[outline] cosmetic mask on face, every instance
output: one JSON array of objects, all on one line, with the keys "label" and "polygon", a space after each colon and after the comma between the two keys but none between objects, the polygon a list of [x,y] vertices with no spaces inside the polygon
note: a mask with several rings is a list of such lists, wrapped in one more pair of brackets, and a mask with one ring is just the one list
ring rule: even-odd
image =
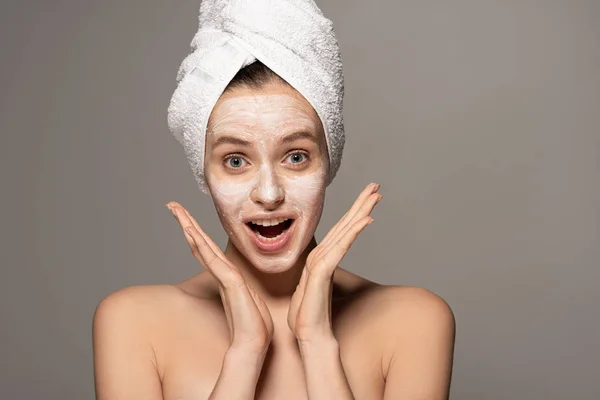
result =
[{"label": "cosmetic mask on face", "polygon": [[327,151],[319,118],[306,100],[288,90],[271,93],[261,92],[257,95],[246,91],[237,96],[226,96],[220,100],[211,116],[208,133],[205,169],[207,173],[207,182],[221,222],[234,245],[255,267],[264,272],[280,272],[291,268],[312,239],[322,213],[327,176]]}]

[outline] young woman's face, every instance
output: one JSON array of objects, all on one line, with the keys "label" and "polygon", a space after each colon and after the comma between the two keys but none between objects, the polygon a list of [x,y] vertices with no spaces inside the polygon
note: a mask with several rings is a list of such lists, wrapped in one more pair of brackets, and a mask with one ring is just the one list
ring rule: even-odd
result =
[{"label": "young woman's face", "polygon": [[264,272],[281,272],[292,267],[312,239],[322,213],[328,167],[327,149],[320,119],[310,104],[294,89],[284,84],[274,83],[259,89],[241,88],[226,92],[215,105],[209,120],[206,141],[205,174],[207,183],[222,224],[236,248],[258,269]]}]

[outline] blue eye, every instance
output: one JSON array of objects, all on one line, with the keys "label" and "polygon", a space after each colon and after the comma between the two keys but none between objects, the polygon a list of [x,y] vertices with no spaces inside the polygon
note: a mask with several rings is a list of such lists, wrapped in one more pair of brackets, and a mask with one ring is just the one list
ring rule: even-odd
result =
[{"label": "blue eye", "polygon": [[295,164],[299,164],[305,161],[307,157],[307,155],[303,153],[298,152],[290,154],[287,158],[286,156],[286,160],[289,160],[290,163]]},{"label": "blue eye", "polygon": [[234,169],[238,169],[244,166],[246,161],[242,158],[238,156],[230,156],[225,160],[227,165],[227,167]]}]

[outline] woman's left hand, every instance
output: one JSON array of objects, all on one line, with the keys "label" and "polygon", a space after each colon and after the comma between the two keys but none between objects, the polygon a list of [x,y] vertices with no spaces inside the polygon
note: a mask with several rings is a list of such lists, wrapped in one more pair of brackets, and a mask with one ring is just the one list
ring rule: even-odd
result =
[{"label": "woman's left hand", "polygon": [[300,281],[292,297],[288,315],[288,324],[298,341],[303,342],[333,338],[331,318],[331,301],[333,282],[333,273],[359,234],[373,219],[370,215],[374,207],[383,196],[377,192],[381,185],[375,184],[369,184],[361,193],[351,208],[328,233],[320,244],[315,247],[308,256]]}]

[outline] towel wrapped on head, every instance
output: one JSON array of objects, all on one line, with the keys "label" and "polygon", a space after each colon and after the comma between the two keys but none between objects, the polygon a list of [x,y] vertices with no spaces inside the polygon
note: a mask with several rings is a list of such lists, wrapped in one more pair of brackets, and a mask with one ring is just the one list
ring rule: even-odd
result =
[{"label": "towel wrapped on head", "polygon": [[328,184],[332,181],[340,165],[345,139],[342,113],[344,88],[341,57],[332,22],[324,16],[313,0],[202,0],[200,7],[199,28],[191,43],[192,51],[182,62],[177,75],[178,85],[172,97],[168,110],[168,122],[170,130],[183,147],[197,182],[202,190],[206,193],[206,184],[203,171],[206,131],[209,117],[214,106],[229,83],[240,69],[258,60],[286,81],[312,105],[323,124],[329,156],[329,166]]}]

